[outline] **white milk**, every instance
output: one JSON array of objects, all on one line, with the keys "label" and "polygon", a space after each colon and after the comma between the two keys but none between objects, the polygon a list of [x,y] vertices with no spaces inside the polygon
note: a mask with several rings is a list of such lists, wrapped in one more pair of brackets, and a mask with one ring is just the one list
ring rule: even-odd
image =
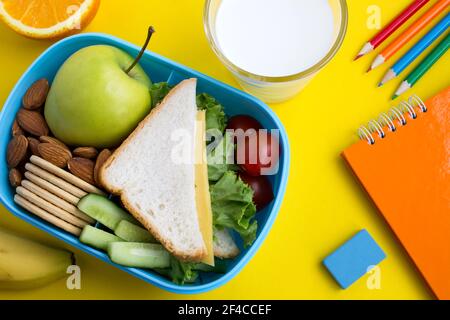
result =
[{"label": "white milk", "polygon": [[334,39],[334,23],[332,10],[327,0],[223,0],[218,10],[215,23],[217,41],[224,55],[235,65],[248,72],[263,76],[286,76],[296,74],[311,67],[325,57],[332,47]]}]

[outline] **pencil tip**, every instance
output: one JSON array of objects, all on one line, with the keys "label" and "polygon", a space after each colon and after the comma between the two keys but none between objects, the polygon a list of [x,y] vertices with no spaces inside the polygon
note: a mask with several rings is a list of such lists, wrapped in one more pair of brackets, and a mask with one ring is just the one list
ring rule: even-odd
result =
[{"label": "pencil tip", "polygon": [[371,69],[374,69],[381,65],[385,62],[385,59],[380,53],[373,61],[371,65]]},{"label": "pencil tip", "polygon": [[354,60],[356,60],[369,53],[372,51],[373,51],[374,47],[369,41],[368,43],[366,43],[355,58]]},{"label": "pencil tip", "polygon": [[381,81],[378,85],[378,87],[381,87],[383,84]]},{"label": "pencil tip", "polygon": [[402,82],[400,86],[395,93],[396,98],[398,96],[399,96],[404,93],[411,88],[412,85],[406,80]]},{"label": "pencil tip", "polygon": [[381,81],[382,86],[383,85],[389,81],[395,78],[398,75],[391,69],[389,69],[389,70],[385,75]]},{"label": "pencil tip", "polygon": [[366,72],[367,73],[369,72],[374,68],[370,67],[369,67]]},{"label": "pencil tip", "polygon": [[399,95],[395,94],[392,96],[392,100],[395,100],[398,96]]}]

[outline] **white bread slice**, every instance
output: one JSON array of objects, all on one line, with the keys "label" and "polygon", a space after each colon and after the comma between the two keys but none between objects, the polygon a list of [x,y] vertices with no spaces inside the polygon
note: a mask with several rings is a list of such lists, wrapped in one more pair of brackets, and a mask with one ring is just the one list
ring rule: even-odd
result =
[{"label": "white bread slice", "polygon": [[138,126],[105,163],[100,170],[100,183],[110,192],[120,196],[123,204],[129,212],[139,220],[165,247],[168,251],[181,260],[186,261],[199,261],[205,257],[207,252],[200,228],[196,209],[195,194],[195,168],[194,161],[189,159],[182,163],[173,160],[172,156],[173,149],[180,145],[180,141],[174,140],[172,135],[180,129],[184,132],[190,134],[190,139],[187,147],[194,157],[194,142],[197,110],[196,101],[196,79],[188,79],[173,88],[165,98]]},{"label": "white bread slice", "polygon": [[226,259],[233,258],[237,256],[240,252],[240,251],[233,239],[228,229],[222,229],[218,230],[215,230],[214,235],[214,240],[213,245],[214,255],[219,258]]}]

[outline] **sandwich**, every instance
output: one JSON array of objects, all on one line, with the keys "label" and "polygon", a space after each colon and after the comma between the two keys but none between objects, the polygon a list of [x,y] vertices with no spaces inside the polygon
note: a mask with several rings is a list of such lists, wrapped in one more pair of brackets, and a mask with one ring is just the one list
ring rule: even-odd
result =
[{"label": "sandwich", "polygon": [[[234,238],[237,235],[241,237],[244,246],[252,244],[256,236],[257,223],[254,217],[256,209],[252,199],[253,191],[236,174],[237,169],[226,161],[231,143],[225,135],[215,148],[208,147],[207,132],[215,131],[223,134],[226,124],[226,118],[221,105],[207,94],[196,95],[197,79],[187,79],[169,90],[167,94],[112,155],[101,168],[99,177],[103,187],[113,194],[119,196],[123,205],[153,236],[172,255],[181,262],[200,262],[213,266],[215,262],[214,257],[222,259],[235,258],[240,252]],[[214,156],[223,158],[223,163],[213,163],[209,160]]]}]

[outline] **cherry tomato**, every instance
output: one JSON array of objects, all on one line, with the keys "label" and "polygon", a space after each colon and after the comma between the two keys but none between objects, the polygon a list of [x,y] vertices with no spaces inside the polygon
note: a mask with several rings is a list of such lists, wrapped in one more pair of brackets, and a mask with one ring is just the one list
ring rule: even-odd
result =
[{"label": "cherry tomato", "polygon": [[257,131],[263,128],[261,124],[255,119],[252,117],[245,115],[238,115],[230,118],[226,129],[230,129],[236,131],[240,129],[245,133],[248,129],[253,129]]},{"label": "cherry tomato", "polygon": [[262,140],[259,132],[245,137],[245,139],[238,139],[237,146],[236,160],[243,170],[247,172],[249,175],[256,176],[260,176],[261,174],[268,175],[261,169],[267,169],[268,172],[278,164],[280,149],[278,139],[274,138],[269,132],[266,132],[267,136]]},{"label": "cherry tomato", "polygon": [[252,176],[244,172],[239,172],[239,176],[242,180],[244,182],[250,186],[254,190],[253,201],[256,206],[258,211],[262,209],[268,205],[274,198],[274,193],[273,195],[272,187],[267,177],[263,176],[257,176],[259,177]]}]

